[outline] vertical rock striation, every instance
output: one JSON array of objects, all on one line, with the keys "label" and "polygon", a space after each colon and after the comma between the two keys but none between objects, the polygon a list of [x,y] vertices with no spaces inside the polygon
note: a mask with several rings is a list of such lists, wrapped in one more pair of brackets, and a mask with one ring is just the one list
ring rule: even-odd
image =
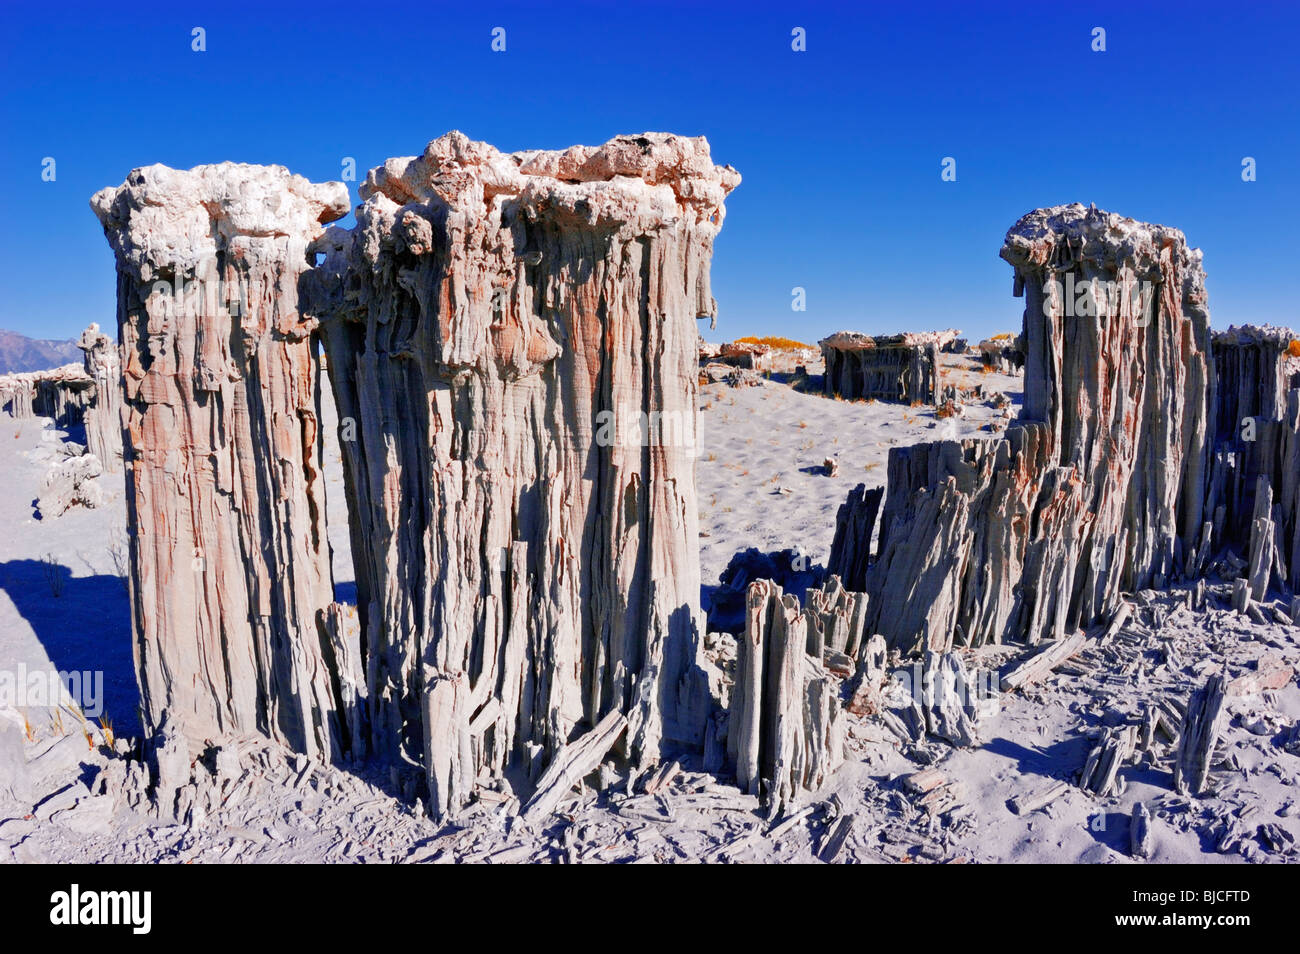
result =
[{"label": "vertical rock striation", "polygon": [[93,382],[93,396],[85,409],[84,420],[88,451],[99,459],[105,472],[119,472],[122,468],[122,395],[121,362],[116,342],[99,330],[98,325],[92,323],[81,335],[78,344],[84,354],[84,370]]},{"label": "vertical rock striation", "polygon": [[824,389],[826,394],[853,400],[865,399],[935,404],[940,390],[940,368],[938,356],[941,349],[955,340],[960,332],[950,329],[942,332],[910,333],[888,336],[871,336],[849,331],[838,332],[819,342],[825,366]]},{"label": "vertical rock striation", "polygon": [[868,573],[868,631],[884,633],[891,646],[915,650],[1023,638],[1032,643],[1090,623],[1113,612],[1120,594],[1181,577],[1199,563],[1210,544],[1210,530],[1203,518],[1214,399],[1204,275],[1199,251],[1188,248],[1181,232],[1077,205],[1032,211],[1009,231],[1001,254],[1015,269],[1015,294],[1024,296],[1025,400],[1019,421],[1001,441],[944,442],[891,451],[888,494],[882,518],[880,556]]},{"label": "vertical rock striation", "polygon": [[714,314],[708,268],[727,193],[740,181],[733,169],[713,165],[706,141],[659,134],[615,138],[602,146],[509,154],[449,132],[416,157],[393,159],[369,173],[353,234],[333,229],[315,246],[327,259],[310,277],[341,421],[340,434],[350,495],[358,502],[352,525],[372,745],[419,760],[425,769],[431,808],[438,815],[464,805],[480,777],[496,779],[515,758],[540,766],[587,726],[618,709],[628,714],[626,745],[633,757],[655,759],[665,744],[701,744],[707,712],[705,676],[697,662],[699,581],[695,468],[698,317]]},{"label": "vertical rock striation", "polygon": [[1225,331],[1215,332],[1211,340],[1215,368],[1217,397],[1215,437],[1220,443],[1249,441],[1248,419],[1259,421],[1281,420],[1285,417],[1289,390],[1300,386],[1300,345],[1291,329],[1268,326],[1233,326]]},{"label": "vertical rock striation", "polygon": [[740,636],[728,716],[727,750],[741,790],[761,797],[774,815],[797,807],[801,795],[817,790],[843,758],[843,729],[839,681],[822,666],[823,650],[838,652],[831,644],[852,632],[855,643],[861,637],[854,616],[862,597],[845,597],[835,580],[808,613],[801,612],[798,599],[768,580],[756,580],[748,586],[745,632]]},{"label": "vertical rock striation", "polygon": [[[864,590],[869,594],[866,631],[882,634],[893,649],[945,653],[955,645],[978,645],[1016,639],[1053,624],[1063,616],[1070,591],[1062,578],[1070,566],[1052,559],[1066,540],[1053,535],[1078,511],[1078,502],[1070,497],[1075,485],[1058,471],[1043,481],[1049,460],[1050,443],[1045,424],[1031,424],[1010,428],[1005,439],[946,441],[899,448],[890,452],[887,481],[889,490],[881,520],[881,545],[866,575]],[[1042,533],[1033,534],[1040,498],[1044,500]],[[834,551],[829,565],[838,565]]]},{"label": "vertical rock striation", "polygon": [[1255,518],[1272,515],[1257,513],[1257,490],[1266,485],[1290,514],[1294,493],[1296,460],[1293,451],[1295,426],[1291,409],[1293,389],[1300,385],[1300,346],[1289,328],[1235,326],[1212,336],[1217,402],[1205,513],[1213,528],[1213,548],[1250,546]]},{"label": "vertical rock striation", "polygon": [[39,416],[51,418],[56,426],[64,427],[81,424],[87,408],[94,396],[94,383],[77,364],[69,364],[54,369],[0,375],[0,408],[17,420]]},{"label": "vertical rock striation", "polygon": [[133,171],[124,185],[97,192],[91,203],[116,254],[123,389],[134,645],[146,731],[156,731],[164,721],[183,736],[191,754],[220,738],[260,732],[313,756],[331,758],[347,746],[327,617],[332,590],[317,428],[318,378],[312,339],[314,323],[298,313],[298,280],[308,267],[307,248],[326,223],[347,213],[350,201],[342,183],[314,184],[283,169],[223,163],[179,171],[156,165]]},{"label": "vertical rock striation", "polygon": [[[1179,577],[1202,542],[1207,450],[1211,436],[1210,409],[1215,406],[1204,273],[1199,250],[1189,248],[1181,231],[1074,205],[1029,213],[1009,232],[1001,254],[1015,269],[1016,283],[1026,299],[1024,334],[1026,357],[1025,402],[1019,419],[1048,423],[1053,440],[1053,464],[1072,470],[1086,485],[1079,543],[1080,571],[1076,586],[1085,620],[1112,608],[1119,586],[1132,591]],[[1082,580],[1090,568],[1096,571],[1094,580]]]},{"label": "vertical rock striation", "polygon": [[864,591],[869,570],[872,546],[875,541],[876,522],[884,494],[884,488],[867,488],[865,484],[858,484],[838,510],[827,573],[838,576],[849,590]]}]

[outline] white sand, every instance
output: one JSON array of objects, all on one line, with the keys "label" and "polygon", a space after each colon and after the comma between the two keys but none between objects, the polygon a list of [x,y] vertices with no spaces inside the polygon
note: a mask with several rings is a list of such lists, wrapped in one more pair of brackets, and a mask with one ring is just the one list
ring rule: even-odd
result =
[{"label": "white sand", "polygon": [[[1121,770],[1128,786],[1122,796],[1098,799],[1073,784],[1100,724],[1139,715],[1145,703],[1164,694],[1179,700],[1221,667],[1235,677],[1267,650],[1300,662],[1300,627],[1252,624],[1221,606],[1199,614],[1180,608],[1181,592],[1141,597],[1141,605],[1106,666],[1086,675],[1054,675],[1041,687],[1000,699],[999,711],[979,724],[980,745],[960,751],[934,741],[924,749],[962,790],[959,808],[936,819],[921,811],[900,780],[921,768],[875,720],[850,719],[847,760],[825,789],[807,800],[814,810],[773,840],[768,821],[751,811],[699,811],[688,807],[690,793],[720,788],[715,780],[688,770],[659,803],[649,796],[627,799],[619,782],[603,796],[587,790],[539,832],[528,831],[505,808],[473,807],[452,824],[436,826],[383,792],[384,774],[319,766],[305,774],[291,762],[256,780],[248,797],[190,829],[112,803],[106,815],[70,781],[63,810],[38,809],[33,820],[0,812],[0,859],[67,861],[427,861],[475,860],[688,861],[812,861],[837,813],[853,815],[852,833],[836,861],[1128,862],[1129,817],[1135,800],[1146,800],[1154,816],[1155,862],[1282,860],[1296,855],[1268,848],[1259,826],[1300,837],[1299,751],[1284,747],[1300,716],[1300,691],[1294,682],[1265,698],[1235,699],[1213,777],[1215,793],[1192,801],[1174,796],[1167,754]],[[957,421],[935,421],[933,409],[837,401],[769,381],[755,388],[702,387],[702,428],[708,450],[699,461],[702,575],[710,585],[738,549],[800,547],[816,562],[825,562],[838,506],[855,483],[882,484],[890,446],[979,433],[994,410],[974,405]],[[0,671],[19,665],[99,666],[110,671],[109,710],[119,727],[126,722],[120,699],[131,698],[128,607],[107,551],[111,533],[123,520],[120,496],[104,509],[38,522],[31,517],[44,438],[37,422],[0,431],[0,476],[7,490],[0,498]],[[332,410],[325,408],[331,534],[339,583],[351,580]],[[1012,814],[1007,799],[1042,789],[1061,778],[1072,785],[1052,806],[1028,816]],[[38,559],[47,552],[69,570],[64,596],[51,597]],[[85,775],[77,760],[102,768],[103,756],[56,744],[49,761],[68,749],[67,778]],[[969,666],[992,668],[1025,652],[1014,646],[970,653]],[[28,757],[57,742],[46,721]],[[1246,728],[1263,714],[1277,731],[1258,736]],[[840,477],[824,477],[819,467],[828,455],[839,459]],[[989,375],[981,379],[1010,393],[1017,379]]]},{"label": "white sand", "polygon": [[[853,487],[862,482],[873,488],[885,484],[889,448],[928,441],[994,435],[983,429],[996,413],[985,404],[965,405],[963,417],[937,419],[934,407],[830,399],[819,393],[804,393],[772,380],[757,387],[732,388],[723,383],[701,386],[701,452],[696,464],[701,528],[701,571],[704,584],[714,585],[733,554],[750,546],[768,552],[797,547],[815,563],[825,564],[832,541],[837,510]],[[944,382],[980,383],[989,391],[1001,391],[1013,400],[1012,415],[1018,413],[1021,385],[1019,377],[979,373],[976,360],[946,353],[942,356],[950,368]],[[826,477],[821,466],[828,456],[838,459],[839,477]],[[819,383],[821,370],[819,362],[808,367]]]}]

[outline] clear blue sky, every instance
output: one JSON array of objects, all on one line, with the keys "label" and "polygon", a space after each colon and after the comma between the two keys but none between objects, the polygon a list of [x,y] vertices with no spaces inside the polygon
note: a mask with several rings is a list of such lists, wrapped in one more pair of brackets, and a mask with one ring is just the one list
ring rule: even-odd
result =
[{"label": "clear blue sky", "polygon": [[[38,337],[72,337],[91,320],[113,324],[115,291],[112,257],[86,201],[96,189],[122,182],[131,168],[155,162],[181,167],[224,160],[282,164],[314,180],[338,179],[346,155],[363,171],[391,156],[417,154],[427,141],[454,127],[506,150],[602,142],[615,134],[659,130],[709,137],[714,157],[743,173],[714,255],[714,285],[721,312],[715,339],[775,332],[810,341],[842,327],[872,332],[956,326],[972,337],[1019,327],[1020,302],[1011,297],[1011,270],[996,257],[1005,229],[1031,207],[1078,201],[1181,228],[1205,253],[1213,321],[1300,324],[1290,285],[1297,271],[1300,213],[1300,15],[1292,4],[1222,4],[893,4],[876,9],[832,4],[476,3],[258,3],[49,5],[5,1],[0,39],[0,195],[7,225],[0,229],[0,326]],[[791,288],[806,288],[807,312],[791,312]],[[191,52],[191,27],[206,29],[207,52]],[[941,182],[941,159],[957,159],[957,182]],[[791,51],[791,29],[806,28],[807,52]],[[1244,156],[1257,159],[1257,182],[1240,179]],[[1106,53],[1090,50],[1094,26],[1106,28]],[[496,26],[506,28],[506,52],[489,49]],[[56,159],[56,182],[40,180],[46,156]]]}]

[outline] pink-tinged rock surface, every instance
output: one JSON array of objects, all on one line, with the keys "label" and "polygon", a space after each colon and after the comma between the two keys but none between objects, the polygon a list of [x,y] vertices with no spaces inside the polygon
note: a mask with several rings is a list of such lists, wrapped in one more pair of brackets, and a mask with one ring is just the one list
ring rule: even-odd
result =
[{"label": "pink-tinged rock surface", "polygon": [[122,186],[97,192],[91,203],[117,256],[133,635],[146,733],[157,729],[165,714],[193,753],[226,737],[262,733],[305,753],[329,758],[345,746],[339,711],[347,705],[331,680],[334,663],[326,615],[332,596],[317,429],[318,370],[313,355],[313,323],[298,312],[298,279],[308,265],[307,248],[328,222],[348,213],[349,199],[342,183],[314,184],[281,168],[224,163],[180,171],[156,165],[134,170]]},{"label": "pink-tinged rock surface", "polygon": [[669,743],[700,744],[708,708],[707,677],[697,658],[701,632],[695,463],[697,436],[697,317],[714,315],[708,269],[727,194],[740,180],[733,169],[713,165],[706,141],[655,133],[617,138],[602,146],[506,154],[454,131],[430,143],[421,156],[389,160],[366,179],[354,233],[333,230],[316,246],[328,259],[313,275],[341,424],[340,433],[350,495],[359,502],[351,527],[366,658],[370,736],[378,748],[401,745],[424,768],[435,814],[462,806],[481,777],[496,781],[513,761],[539,771],[576,735],[616,708],[629,714],[624,748],[653,759]]},{"label": "pink-tinged rock surface", "polygon": [[1025,400],[1018,421],[1003,441],[943,442],[892,451],[878,560],[868,575],[868,629],[885,634],[892,646],[915,649],[1056,638],[1110,616],[1122,594],[1192,576],[1212,545],[1204,515],[1213,377],[1205,284],[1200,251],[1189,248],[1181,232],[1075,204],[1030,212],[1009,230],[1001,254],[1015,269],[1015,293],[1024,296]]}]

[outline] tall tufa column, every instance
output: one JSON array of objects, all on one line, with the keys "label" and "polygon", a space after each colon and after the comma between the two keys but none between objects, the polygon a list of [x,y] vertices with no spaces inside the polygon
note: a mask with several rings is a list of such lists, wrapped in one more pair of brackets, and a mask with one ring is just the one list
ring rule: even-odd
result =
[{"label": "tall tufa column", "polygon": [[307,248],[327,223],[348,213],[350,199],[342,183],[314,184],[281,168],[225,163],[180,171],[157,165],[134,170],[124,185],[96,193],[91,203],[117,256],[133,635],[146,732],[156,731],[163,722],[182,732],[192,754],[225,737],[261,733],[314,757],[331,758],[347,746],[327,620],[332,588],[317,430],[318,371],[313,354],[313,322],[298,314],[298,278],[309,267]]},{"label": "tall tufa column", "polygon": [[[944,651],[951,646],[1055,638],[1112,614],[1122,594],[1194,574],[1210,544],[1210,526],[1205,520],[1207,462],[1215,400],[1206,293],[1200,251],[1189,248],[1181,232],[1075,204],[1030,212],[1009,230],[1001,254],[1015,269],[1015,294],[1024,296],[1025,402],[1019,418],[1002,440],[941,442],[891,450],[879,555],[867,574],[868,627],[902,649]],[[846,542],[839,541],[831,563],[843,558]]]},{"label": "tall tufa column", "polygon": [[695,659],[701,633],[695,469],[698,317],[714,315],[708,269],[727,194],[740,180],[733,169],[713,165],[706,141],[663,134],[618,137],[602,146],[505,154],[454,131],[429,144],[421,156],[389,160],[367,177],[353,234],[334,230],[316,246],[328,256],[316,275],[330,376],[338,400],[343,451],[351,493],[359,503],[352,527],[373,737],[379,746],[401,743],[424,767],[434,813],[462,806],[480,778],[497,779],[511,761],[538,769],[579,733],[615,709],[627,713],[629,754],[654,758],[670,743],[700,745],[708,710],[706,677]]},{"label": "tall tufa column", "polygon": [[94,385],[94,394],[83,415],[88,451],[99,459],[105,472],[118,472],[122,470],[122,396],[121,363],[116,342],[100,331],[98,325],[93,323],[81,334],[78,344],[84,354],[84,368]]}]

